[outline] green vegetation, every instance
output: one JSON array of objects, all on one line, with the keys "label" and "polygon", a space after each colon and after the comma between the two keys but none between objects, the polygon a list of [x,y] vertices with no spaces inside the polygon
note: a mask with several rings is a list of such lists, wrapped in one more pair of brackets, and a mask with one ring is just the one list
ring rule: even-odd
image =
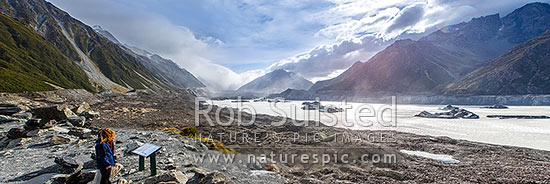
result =
[{"label": "green vegetation", "polygon": [[221,151],[225,153],[235,153],[237,152],[233,149],[226,147],[222,142],[218,141],[216,141],[208,137],[202,137],[199,132],[195,127],[185,127],[178,131],[177,129],[173,128],[165,128],[161,129],[164,130],[169,131],[173,133],[200,141],[203,143],[209,148],[217,151]]},{"label": "green vegetation", "polygon": [[[44,41],[48,42],[70,61],[76,62],[82,60],[79,55],[77,49],[79,49],[89,57],[91,61],[95,63],[100,72],[112,81],[122,86],[128,86],[135,89],[142,89],[146,88],[155,89],[171,89],[172,87],[162,81],[143,65],[139,59],[129,53],[123,48],[96,33],[92,28],[73,18],[50,3],[43,1],[22,0],[20,1],[0,1],[0,11],[6,15],[15,19],[15,20],[31,30],[41,36]],[[102,88],[94,84],[95,89],[99,90]],[[68,37],[63,34],[63,30],[68,33]],[[73,40],[77,48],[72,45]],[[114,90],[120,91],[119,88]]]},{"label": "green vegetation", "polygon": [[95,91],[83,70],[78,66],[72,62],[56,48],[47,42],[39,35],[32,30],[24,26],[15,20],[3,14],[0,14],[0,92],[12,92],[37,91],[52,90],[56,89],[45,83],[45,81],[64,88],[83,88],[89,91]]}]

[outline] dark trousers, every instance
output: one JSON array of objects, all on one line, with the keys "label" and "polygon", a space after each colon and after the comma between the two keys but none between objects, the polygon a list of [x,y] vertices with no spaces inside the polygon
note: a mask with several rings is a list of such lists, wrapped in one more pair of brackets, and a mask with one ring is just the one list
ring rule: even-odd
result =
[{"label": "dark trousers", "polygon": [[100,169],[101,177],[100,183],[103,184],[111,184],[111,182],[109,180],[111,172],[111,171],[110,167],[109,169]]}]

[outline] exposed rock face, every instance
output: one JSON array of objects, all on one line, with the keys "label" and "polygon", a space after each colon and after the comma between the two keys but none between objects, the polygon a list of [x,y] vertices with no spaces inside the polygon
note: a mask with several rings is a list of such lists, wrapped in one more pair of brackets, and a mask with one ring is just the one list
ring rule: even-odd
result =
[{"label": "exposed rock face", "polygon": [[446,86],[444,92],[450,94],[467,94],[490,95],[513,95],[536,94],[546,94],[550,93],[550,70],[547,69],[550,68],[550,31],[539,36],[517,46],[510,50],[500,57],[492,61],[485,66],[479,69],[459,80]]},{"label": "exposed rock face", "polygon": [[497,57],[515,45],[541,34],[550,27],[550,5],[543,3],[532,3],[520,8],[501,19],[498,14],[472,19],[470,22],[449,26],[422,38],[418,41],[408,40],[397,41],[371,58],[368,62],[355,64],[339,76],[333,79],[318,82],[311,87],[310,91],[318,93],[324,91],[348,91],[364,93],[394,93],[407,94],[434,93],[442,86],[458,79],[486,64],[490,60]]},{"label": "exposed rock face", "polygon": [[273,93],[279,93],[290,88],[293,89],[309,89],[313,85],[311,82],[296,74],[291,72],[288,72],[282,69],[278,69],[269,73],[250,82],[240,87],[238,91],[242,93],[251,93],[265,95]]}]

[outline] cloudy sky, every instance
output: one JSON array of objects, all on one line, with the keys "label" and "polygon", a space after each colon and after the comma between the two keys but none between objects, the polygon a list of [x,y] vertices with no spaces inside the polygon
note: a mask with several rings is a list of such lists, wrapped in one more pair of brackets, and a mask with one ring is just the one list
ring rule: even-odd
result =
[{"label": "cloudy sky", "polygon": [[[355,61],[365,61],[396,39],[409,38],[415,39],[448,25],[470,20],[472,18],[497,13],[503,16],[527,3],[535,1],[526,0],[337,0],[199,0],[48,0],[88,25],[99,25],[110,32],[123,43],[139,47],[173,60],[182,67],[188,69],[209,87],[222,90],[235,89],[247,82],[270,71],[281,68],[297,73],[314,82],[334,77],[344,71]],[[540,0],[545,3],[550,0]]]}]

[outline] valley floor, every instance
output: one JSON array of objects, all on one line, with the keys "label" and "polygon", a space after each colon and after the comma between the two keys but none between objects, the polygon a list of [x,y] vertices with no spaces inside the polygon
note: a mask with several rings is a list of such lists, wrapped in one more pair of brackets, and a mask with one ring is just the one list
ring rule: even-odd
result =
[{"label": "valley floor", "polygon": [[[435,183],[538,183],[550,182],[550,152],[525,148],[487,144],[441,137],[424,136],[393,131],[350,130],[323,126],[296,126],[288,124],[274,128],[270,123],[280,121],[281,117],[262,115],[256,116],[256,123],[250,126],[206,126],[202,123],[197,128],[202,136],[213,135],[212,139],[221,141],[226,146],[235,150],[237,160],[241,160],[245,163],[207,162],[194,162],[195,155],[228,155],[208,148],[207,144],[174,134],[158,128],[181,128],[195,125],[194,105],[191,97],[183,95],[158,95],[143,93],[125,94],[106,94],[94,95],[76,91],[67,90],[54,92],[27,94],[0,94],[0,101],[33,107],[64,104],[75,105],[85,102],[91,104],[91,108],[101,114],[100,118],[92,120],[92,131],[107,127],[114,128],[117,133],[118,161],[125,166],[118,178],[122,178],[139,183],[151,181],[147,171],[137,171],[137,156],[125,153],[137,142],[149,142],[163,146],[158,158],[160,173],[180,172],[189,184],[208,177],[212,180],[240,183]],[[54,159],[58,157],[67,156],[82,162],[84,173],[92,172],[95,166],[90,156],[93,151],[94,137],[86,139],[64,133],[62,124],[53,128],[41,130],[37,136],[26,139],[13,147],[5,147],[0,151],[1,165],[10,167],[1,167],[0,182],[17,183],[32,180],[43,174],[59,172]],[[270,153],[277,155],[323,155],[348,154],[350,159],[355,161],[364,155],[368,155],[362,162],[346,163],[332,161],[325,163],[284,162],[279,158],[270,158]],[[453,157],[454,163],[448,159],[437,159],[410,154],[412,150]],[[72,140],[67,144],[53,145],[48,143],[52,136],[63,136]],[[10,128],[22,126],[24,122],[4,123],[0,131],[3,138]],[[221,121],[227,121],[231,109],[221,109]],[[380,158],[389,155],[395,156],[395,162],[380,162]],[[254,164],[246,163],[249,155],[256,155],[255,159],[261,161]],[[242,122],[249,120],[251,116],[245,113]]]}]

